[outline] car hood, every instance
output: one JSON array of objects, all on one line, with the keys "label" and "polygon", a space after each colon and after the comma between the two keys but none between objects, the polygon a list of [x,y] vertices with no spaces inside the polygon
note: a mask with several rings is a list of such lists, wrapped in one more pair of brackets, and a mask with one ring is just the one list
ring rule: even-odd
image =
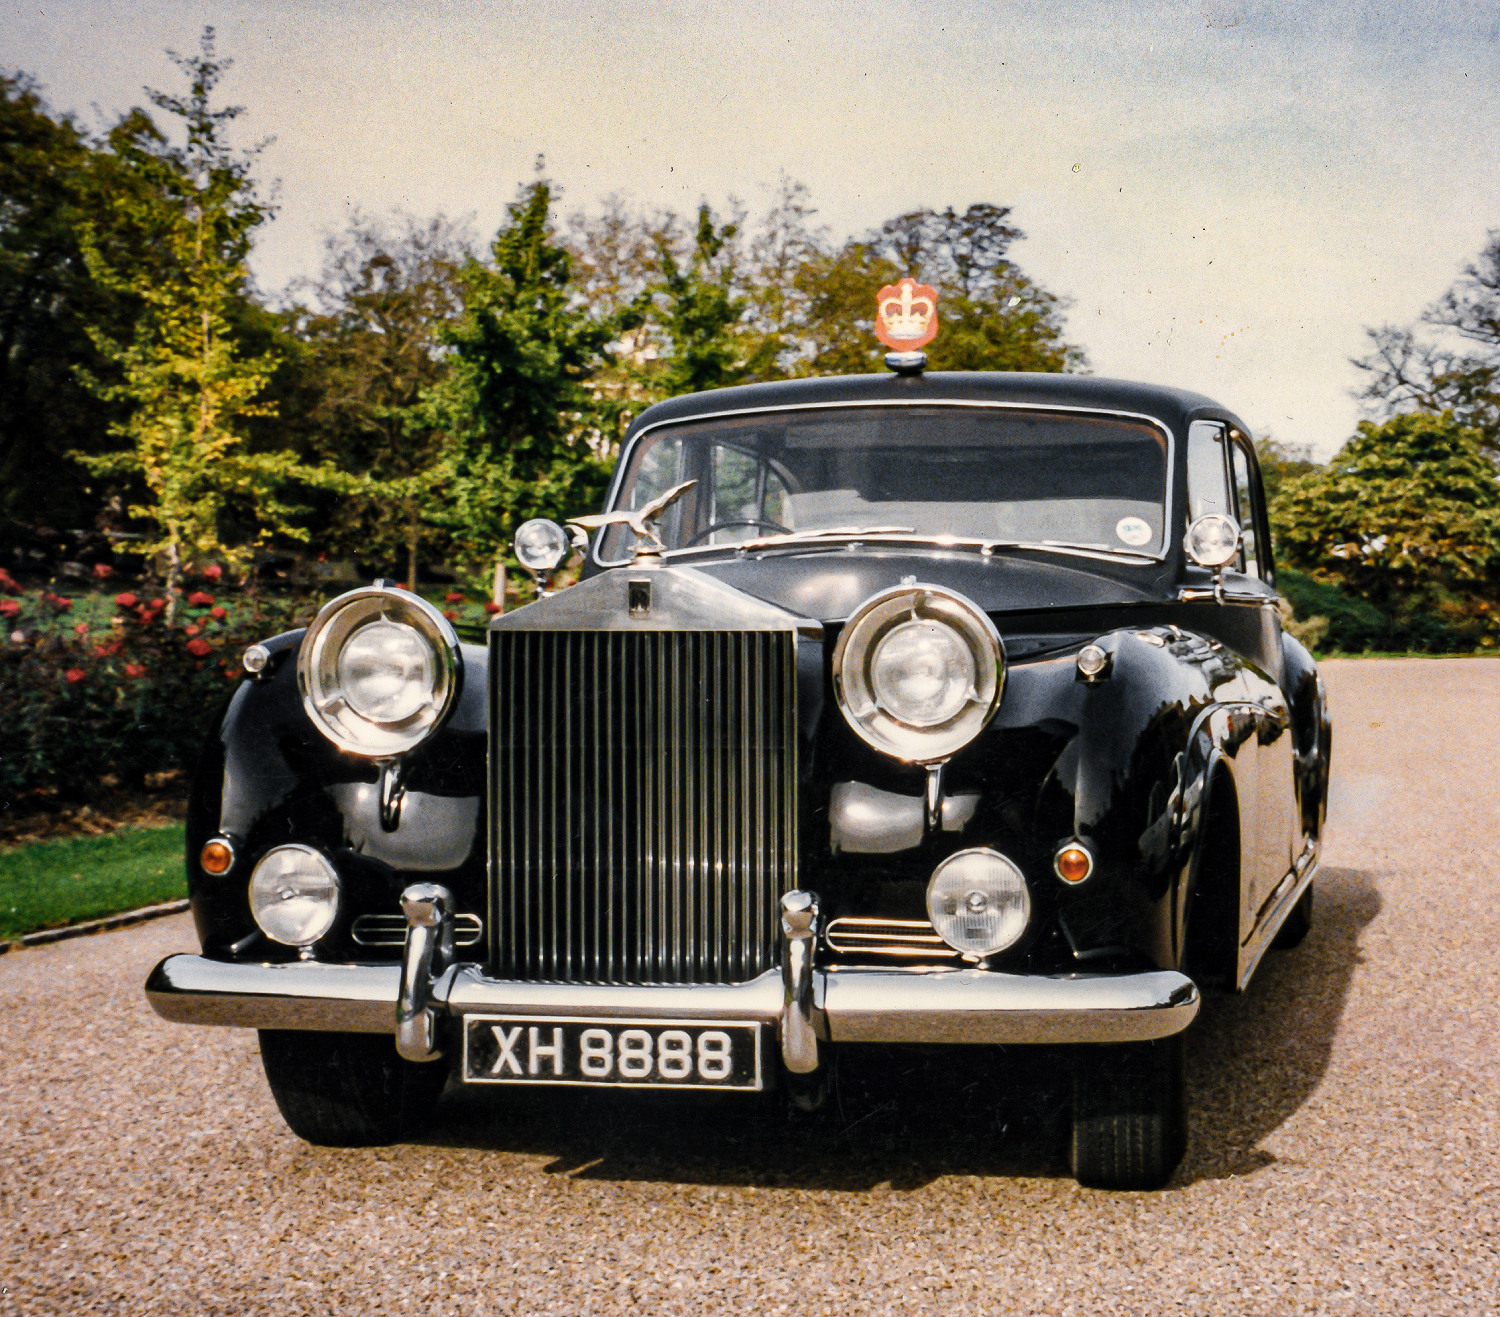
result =
[{"label": "car hood", "polygon": [[997,554],[987,558],[972,550],[837,548],[829,546],[806,551],[770,551],[763,555],[692,561],[692,567],[740,591],[804,617],[827,623],[844,621],[862,601],[878,591],[902,584],[904,578],[915,577],[918,583],[945,586],[965,596],[989,614],[1063,607],[1080,608],[1162,601],[1166,594],[1166,567],[1118,566],[1083,558],[1067,561],[1051,558],[1040,560],[1034,552]]}]

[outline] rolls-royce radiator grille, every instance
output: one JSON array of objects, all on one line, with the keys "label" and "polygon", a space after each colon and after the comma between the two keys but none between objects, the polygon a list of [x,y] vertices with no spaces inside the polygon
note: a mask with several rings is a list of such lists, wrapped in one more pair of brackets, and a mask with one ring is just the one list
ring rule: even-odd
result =
[{"label": "rolls-royce radiator grille", "polygon": [[491,945],[495,972],[503,978],[588,983],[704,983],[745,981],[777,963],[777,898],[795,885],[797,842],[797,724],[794,634],[787,632],[496,632],[491,635],[492,820]]}]

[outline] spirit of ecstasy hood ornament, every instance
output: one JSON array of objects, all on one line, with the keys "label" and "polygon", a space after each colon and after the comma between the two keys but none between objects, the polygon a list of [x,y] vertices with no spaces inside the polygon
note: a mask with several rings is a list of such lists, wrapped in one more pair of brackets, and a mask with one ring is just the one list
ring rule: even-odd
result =
[{"label": "spirit of ecstasy hood ornament", "polygon": [[674,487],[662,495],[636,510],[622,509],[607,513],[570,518],[568,524],[592,530],[618,524],[625,524],[643,543],[637,546],[636,556],[653,556],[662,553],[665,547],[655,523],[666,509],[696,484],[696,480],[690,480]]}]

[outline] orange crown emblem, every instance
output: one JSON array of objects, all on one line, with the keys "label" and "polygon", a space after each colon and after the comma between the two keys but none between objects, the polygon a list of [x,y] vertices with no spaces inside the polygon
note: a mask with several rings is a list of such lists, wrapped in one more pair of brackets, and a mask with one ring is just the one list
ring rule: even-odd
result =
[{"label": "orange crown emblem", "polygon": [[930,343],[938,334],[937,293],[932,286],[917,283],[909,277],[904,277],[896,284],[882,287],[877,294],[876,336],[885,345],[895,351],[915,351]]}]

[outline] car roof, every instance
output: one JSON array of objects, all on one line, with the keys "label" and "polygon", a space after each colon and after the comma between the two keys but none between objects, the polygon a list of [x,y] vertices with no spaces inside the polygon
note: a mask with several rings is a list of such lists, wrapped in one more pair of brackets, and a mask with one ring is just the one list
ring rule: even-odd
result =
[{"label": "car roof", "polygon": [[885,401],[906,403],[988,402],[1032,403],[1138,413],[1155,417],[1180,434],[1192,419],[1218,419],[1248,431],[1236,417],[1211,399],[1189,391],[1129,381],[1076,374],[1005,372],[924,372],[916,375],[882,374],[804,378],[724,388],[676,397],[651,406],[634,421],[627,438],[647,427],[732,412],[778,407],[877,403]]}]

